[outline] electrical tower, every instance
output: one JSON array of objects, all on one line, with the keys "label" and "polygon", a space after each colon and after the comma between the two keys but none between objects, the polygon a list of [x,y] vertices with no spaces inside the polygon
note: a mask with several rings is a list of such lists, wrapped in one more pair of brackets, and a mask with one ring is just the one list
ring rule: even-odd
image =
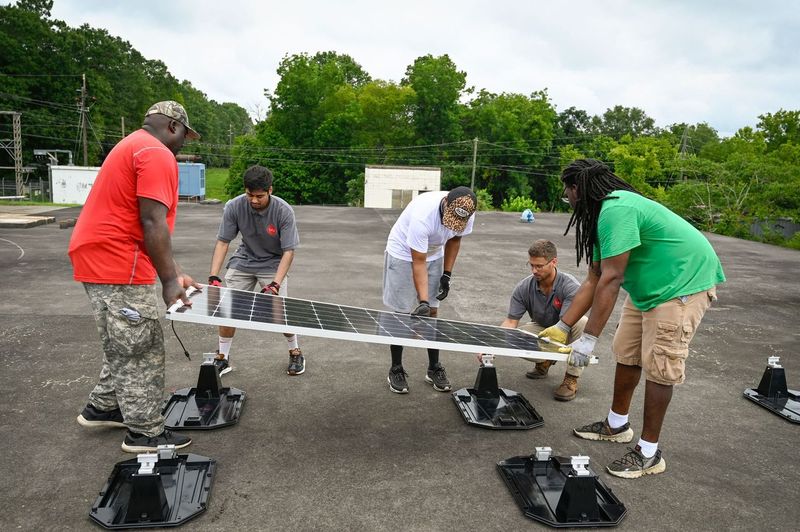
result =
[{"label": "electrical tower", "polygon": [[13,124],[12,139],[0,139],[0,148],[4,149],[11,157],[14,163],[14,167],[0,167],[0,169],[13,169],[15,173],[16,193],[17,196],[23,196],[23,178],[22,157],[21,134],[21,113],[13,111],[0,111],[0,115],[11,116]]}]

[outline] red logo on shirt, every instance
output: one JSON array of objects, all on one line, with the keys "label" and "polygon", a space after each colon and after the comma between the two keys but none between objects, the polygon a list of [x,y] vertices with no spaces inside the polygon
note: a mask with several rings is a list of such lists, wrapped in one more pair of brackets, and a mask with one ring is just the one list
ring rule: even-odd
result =
[{"label": "red logo on shirt", "polygon": [[275,226],[271,224],[269,224],[267,228],[267,232],[270,236],[274,236],[273,237],[277,235],[277,230]]},{"label": "red logo on shirt", "polygon": [[560,310],[562,307],[563,302],[557,297],[554,297],[553,304],[553,305],[556,309]]}]

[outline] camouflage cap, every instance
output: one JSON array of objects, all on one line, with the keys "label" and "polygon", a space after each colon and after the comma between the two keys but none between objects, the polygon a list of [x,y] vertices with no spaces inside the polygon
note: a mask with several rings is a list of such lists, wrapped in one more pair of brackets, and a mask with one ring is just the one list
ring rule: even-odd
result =
[{"label": "camouflage cap", "polygon": [[462,186],[450,191],[446,197],[447,203],[444,209],[442,220],[442,225],[458,233],[462,233],[465,229],[468,221],[475,211],[477,206],[477,201],[476,196],[470,188]]},{"label": "camouflage cap", "polygon": [[187,130],[187,138],[192,139],[199,139],[200,135],[190,126],[187,113],[184,107],[180,103],[170,100],[168,101],[163,101],[153,104],[144,115],[147,116],[154,114],[161,114],[171,118],[179,122],[185,126]]}]

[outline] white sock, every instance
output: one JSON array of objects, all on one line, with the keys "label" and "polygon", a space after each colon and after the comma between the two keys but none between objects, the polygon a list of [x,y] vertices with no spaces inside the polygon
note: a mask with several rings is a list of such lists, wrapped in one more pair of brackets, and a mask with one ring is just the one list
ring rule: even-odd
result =
[{"label": "white sock", "polygon": [[298,348],[298,340],[297,335],[293,335],[289,337],[286,337],[287,342],[290,350]]},{"label": "white sock", "polygon": [[226,360],[228,361],[230,348],[234,337],[226,337],[218,336],[218,346],[219,353],[223,355]]},{"label": "white sock", "polygon": [[609,413],[607,419],[610,428],[615,429],[621,427],[627,423],[629,416],[627,415],[621,415],[609,410]]},{"label": "white sock", "polygon": [[654,443],[648,442],[640,438],[638,444],[639,448],[640,446],[641,453],[645,458],[649,458],[655,455],[658,447],[658,442]]}]

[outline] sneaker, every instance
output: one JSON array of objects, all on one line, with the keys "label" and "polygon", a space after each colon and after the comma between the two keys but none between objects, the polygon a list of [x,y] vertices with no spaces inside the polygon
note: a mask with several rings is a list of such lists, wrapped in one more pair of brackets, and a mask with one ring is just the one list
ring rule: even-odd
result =
[{"label": "sneaker", "polygon": [[89,402],[77,418],[78,423],[83,426],[90,427],[125,427],[123,417],[119,408],[108,411],[100,411]]},{"label": "sneaker", "polygon": [[431,383],[435,391],[446,392],[451,390],[451,385],[449,381],[444,368],[441,364],[437,364],[434,369],[428,369],[425,378],[426,382]]},{"label": "sneaker", "polygon": [[569,374],[565,374],[564,379],[560,386],[554,391],[554,399],[565,402],[573,400],[577,396],[578,382],[578,377]]},{"label": "sneaker", "polygon": [[657,450],[653,457],[647,458],[642,455],[640,446],[638,444],[634,449],[628,448],[628,452],[620,459],[614,461],[607,467],[607,471],[612,475],[623,478],[633,479],[649,474],[656,474],[664,472],[666,468],[666,464],[661,455],[661,450]]},{"label": "sneaker", "polygon": [[129,430],[126,435],[121,446],[123,451],[131,453],[156,452],[159,445],[166,445],[170,444],[175,446],[175,450],[187,447],[191,442],[191,438],[177,434],[165,429],[159,436],[150,437],[140,434],[134,433]]},{"label": "sneaker", "polygon": [[224,355],[217,352],[217,354],[214,360],[214,365],[217,369],[220,376],[224,375],[232,371],[232,366],[230,366],[229,361]]},{"label": "sneaker", "polygon": [[401,365],[391,366],[391,368],[387,379],[391,392],[403,394],[408,393],[408,386],[406,378],[408,375],[404,370],[404,369]]},{"label": "sneaker", "polygon": [[290,362],[287,369],[287,374],[291,376],[295,376],[300,375],[305,372],[305,361],[300,349],[298,348],[294,348],[289,351],[290,357]]},{"label": "sneaker", "polygon": [[546,377],[551,366],[557,363],[554,361],[546,360],[541,362],[537,362],[533,370],[526,372],[526,377],[533,379],[542,379]]},{"label": "sneaker", "polygon": [[627,443],[631,441],[633,437],[633,432],[628,422],[621,427],[614,429],[610,428],[606,420],[596,422],[573,430],[574,434],[582,439],[593,440],[608,441],[620,443]]}]

